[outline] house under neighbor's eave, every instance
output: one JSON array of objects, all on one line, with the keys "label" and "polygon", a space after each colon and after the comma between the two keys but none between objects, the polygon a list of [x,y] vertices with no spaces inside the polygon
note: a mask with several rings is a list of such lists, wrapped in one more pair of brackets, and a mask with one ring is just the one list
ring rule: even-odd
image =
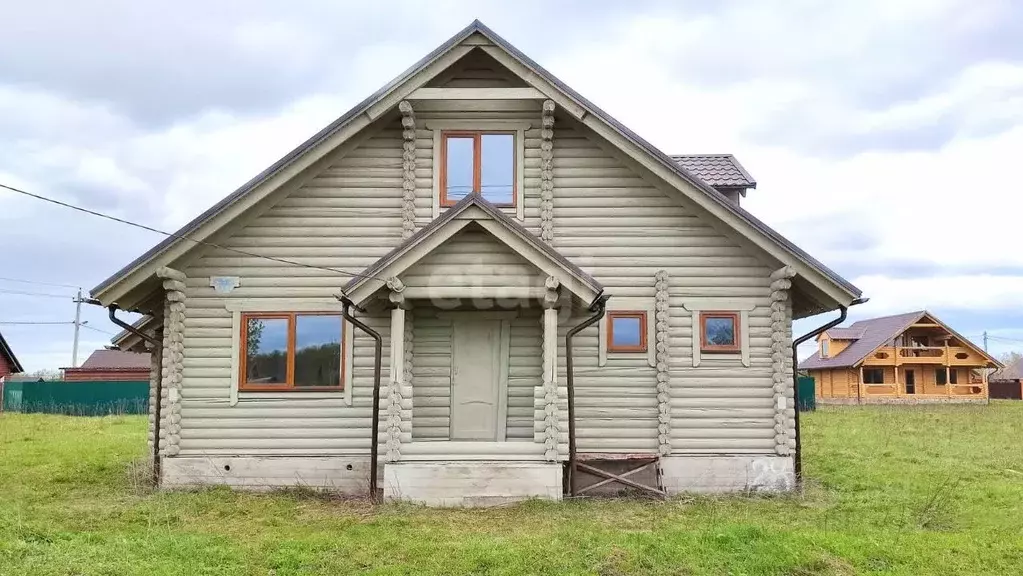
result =
[{"label": "house under neighbor's eave", "polygon": [[484,504],[532,497],[561,498],[569,444],[566,335],[606,303],[606,315],[572,341],[577,454],[576,492],[633,467],[643,469],[624,478],[660,491],[782,489],[793,486],[792,319],[848,306],[861,296],[855,288],[738,206],[738,198],[756,183],[730,155],[672,158],[656,149],[565,85],[479,22],[472,23],[423,60],[178,232],[218,246],[168,239],[91,291],[102,303],[151,315],[145,325],[165,343],[152,379],[162,378],[159,431],[163,486],[223,483],[254,487],[303,484],[365,495],[369,482],[374,361],[372,337],[339,318],[341,290],[362,309],[355,317],[383,336],[380,424],[376,432],[384,497],[440,504]]}]

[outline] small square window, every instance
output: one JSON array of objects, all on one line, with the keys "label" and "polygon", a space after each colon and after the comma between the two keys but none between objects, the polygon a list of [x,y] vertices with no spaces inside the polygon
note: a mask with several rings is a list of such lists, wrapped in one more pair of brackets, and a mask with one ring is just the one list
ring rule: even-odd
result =
[{"label": "small square window", "polygon": [[702,312],[700,316],[701,344],[701,350],[705,352],[739,352],[739,314],[734,312]]},{"label": "small square window", "polygon": [[645,352],[647,348],[647,319],[646,312],[640,311],[617,311],[608,313],[608,352]]},{"label": "small square window", "polygon": [[441,146],[440,206],[450,206],[472,193],[478,193],[486,200],[498,206],[514,206],[516,194],[516,137],[514,133],[505,132],[458,131],[442,133]]}]

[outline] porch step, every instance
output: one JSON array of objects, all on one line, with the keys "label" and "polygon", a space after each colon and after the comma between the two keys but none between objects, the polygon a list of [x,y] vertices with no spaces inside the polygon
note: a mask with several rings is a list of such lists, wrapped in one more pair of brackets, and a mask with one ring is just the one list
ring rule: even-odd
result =
[{"label": "porch step", "polygon": [[385,500],[402,500],[443,507],[474,506],[490,506],[536,498],[560,500],[562,495],[562,465],[558,463],[491,461],[460,462],[409,462],[389,463],[384,466],[384,482],[383,487]]}]

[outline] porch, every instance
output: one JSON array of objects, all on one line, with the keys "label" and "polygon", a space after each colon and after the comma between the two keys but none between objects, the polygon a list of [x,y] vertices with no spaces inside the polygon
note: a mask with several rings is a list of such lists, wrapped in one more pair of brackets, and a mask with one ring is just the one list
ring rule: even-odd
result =
[{"label": "porch", "polygon": [[928,362],[929,357],[913,357],[914,362],[885,367],[873,367],[866,365],[859,368],[856,399],[864,403],[872,403],[876,401],[941,402],[981,401],[988,397],[987,371],[973,367],[960,367],[948,364],[936,366]]}]

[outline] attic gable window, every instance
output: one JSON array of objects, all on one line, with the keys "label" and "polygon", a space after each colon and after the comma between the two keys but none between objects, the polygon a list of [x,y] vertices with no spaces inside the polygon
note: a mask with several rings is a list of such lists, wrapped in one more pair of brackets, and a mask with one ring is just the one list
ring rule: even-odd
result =
[{"label": "attic gable window", "polygon": [[825,359],[829,357],[830,353],[829,348],[830,340],[822,340],[820,343],[820,357]]},{"label": "attic gable window", "polygon": [[486,200],[498,206],[514,207],[516,199],[516,133],[500,131],[446,131],[441,134],[440,193],[440,205],[445,207],[453,205],[470,193],[478,193]]},{"label": "attic gable window", "polygon": [[343,389],[342,320],[338,313],[245,313],[241,316],[239,389],[245,391],[319,391]]}]

